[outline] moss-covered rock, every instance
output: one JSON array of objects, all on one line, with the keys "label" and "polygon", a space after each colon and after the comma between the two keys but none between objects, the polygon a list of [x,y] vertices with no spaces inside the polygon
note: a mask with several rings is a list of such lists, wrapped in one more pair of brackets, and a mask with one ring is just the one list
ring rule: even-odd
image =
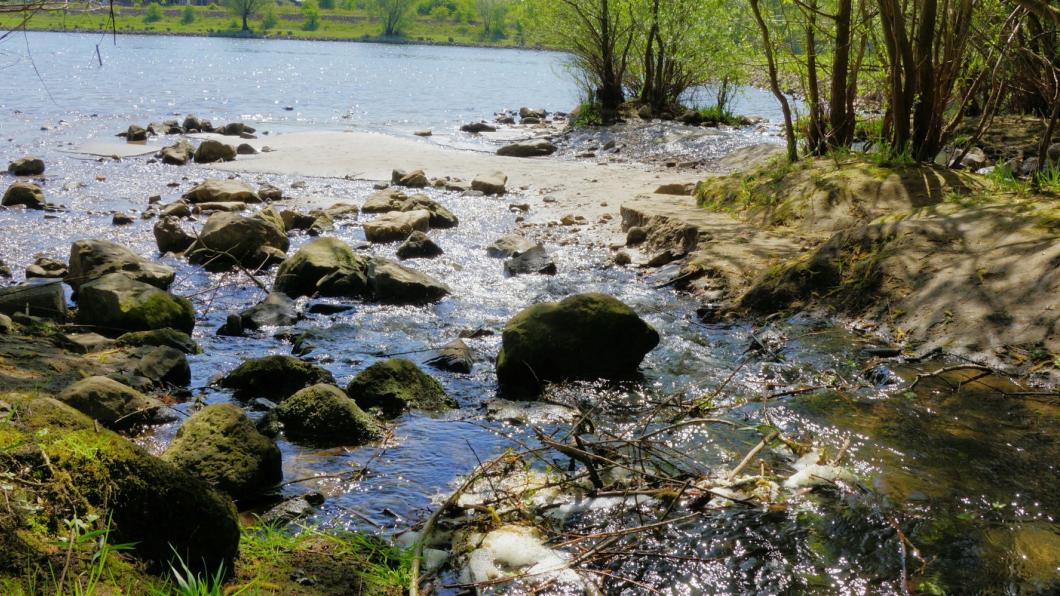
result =
[{"label": "moss-covered rock", "polygon": [[173,442],[163,454],[162,459],[183,469],[236,499],[253,497],[274,485],[282,478],[281,452],[273,442],[259,432],[239,407],[231,404],[213,404],[197,412],[181,425]]},{"label": "moss-covered rock", "polygon": [[118,345],[124,347],[167,346],[181,351],[186,354],[199,354],[201,350],[197,343],[186,333],[169,328],[126,333],[116,339]]},{"label": "moss-covered rock", "polygon": [[307,441],[319,445],[355,445],[381,438],[382,434],[379,425],[339,388],[332,385],[319,384],[301,390],[280,404],[274,413],[283,424],[286,435],[291,439]]},{"label": "moss-covered rock", "polygon": [[368,259],[356,254],[348,244],[332,237],[323,237],[307,243],[280,265],[273,290],[294,297],[315,295],[341,297],[366,297],[370,291],[368,280]]},{"label": "moss-covered rock", "polygon": [[608,379],[622,379],[634,375],[644,356],[659,343],[659,334],[629,307],[615,298],[604,294],[589,293],[571,296],[559,302],[538,304],[524,309],[509,321],[503,331],[502,346],[497,362],[498,379],[504,389],[538,391],[546,381]]},{"label": "moss-covered rock", "polygon": [[394,358],[379,362],[360,372],[349,384],[347,390],[348,395],[363,409],[376,408],[388,417],[395,417],[410,409],[441,410],[457,407],[455,400],[448,396],[438,381],[422,371],[413,363],[407,360]]},{"label": "moss-covered rock", "polygon": [[335,380],[330,372],[290,356],[280,355],[274,355],[248,360],[222,378],[221,385],[234,390],[237,397],[244,399],[263,397],[276,401],[282,401],[303,388],[322,383],[334,384]]},{"label": "moss-covered rock", "polygon": [[148,284],[136,281],[121,273],[111,273],[81,286],[79,294],[77,319],[79,323],[99,328],[104,334],[119,335],[126,331],[143,331],[170,328],[189,334],[194,329],[195,315],[191,302],[185,298],[175,296]]},{"label": "moss-covered rock", "polygon": [[126,429],[136,425],[172,419],[172,415],[166,409],[163,403],[119,382],[103,376],[92,376],[74,383],[58,394],[57,398],[62,402],[98,421],[107,428],[116,429]]}]

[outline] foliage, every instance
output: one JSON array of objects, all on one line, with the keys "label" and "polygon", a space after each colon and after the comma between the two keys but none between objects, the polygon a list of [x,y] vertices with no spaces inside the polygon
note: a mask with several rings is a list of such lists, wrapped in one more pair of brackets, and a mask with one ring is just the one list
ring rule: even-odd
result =
[{"label": "foliage", "polygon": [[263,30],[269,30],[275,28],[278,24],[278,19],[275,7],[272,3],[268,3],[262,12],[260,24]]},{"label": "foliage", "polygon": [[145,23],[154,23],[162,20],[164,16],[164,12],[161,6],[156,2],[150,2],[144,10],[144,15],[143,19]]},{"label": "foliage", "polygon": [[320,14],[319,7],[316,0],[305,0],[301,8],[302,14],[304,21],[301,29],[308,31],[316,31],[320,26]]},{"label": "foliage", "polygon": [[250,32],[248,21],[255,16],[264,7],[267,2],[271,2],[271,0],[226,0],[226,5],[231,13],[242,21],[241,30],[245,32]]},{"label": "foliage", "polygon": [[195,9],[190,5],[186,5],[182,11],[181,16],[181,24],[188,25],[194,22],[196,18]]},{"label": "foliage", "polygon": [[407,24],[408,17],[416,0],[371,0],[372,12],[381,19],[384,27],[383,36],[392,36],[399,35]]},{"label": "foliage", "polygon": [[584,102],[576,108],[573,123],[574,127],[600,126],[604,124],[604,121],[598,105],[591,102]]}]

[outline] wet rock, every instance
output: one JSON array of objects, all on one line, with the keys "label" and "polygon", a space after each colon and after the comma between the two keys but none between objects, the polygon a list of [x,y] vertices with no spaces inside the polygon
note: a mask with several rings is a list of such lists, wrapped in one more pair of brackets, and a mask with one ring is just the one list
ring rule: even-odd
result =
[{"label": "wet rock", "polygon": [[187,250],[195,241],[195,237],[183,229],[179,218],[172,216],[166,216],[157,221],[153,228],[153,232],[160,254],[171,253],[180,254]]},{"label": "wet rock", "polygon": [[618,300],[605,294],[591,293],[571,296],[559,302],[539,304],[526,308],[509,321],[503,330],[502,347],[497,360],[497,375],[502,387],[516,392],[540,390],[542,383],[570,380],[621,379],[633,376],[645,355],[659,343],[659,334],[630,308]]},{"label": "wet rock", "polygon": [[354,400],[349,397],[339,388],[329,384],[318,384],[299,391],[281,403],[275,410],[276,417],[284,426],[284,433],[292,440],[309,442],[319,446],[356,445],[382,438],[382,431],[378,423],[361,409]]},{"label": "wet rock", "polygon": [[253,497],[270,488],[282,479],[281,454],[274,442],[260,433],[239,407],[232,404],[213,404],[204,408],[185,421],[178,430],[172,443],[162,455],[162,459],[205,481],[210,485],[238,500]]},{"label": "wet rock", "polygon": [[301,213],[296,211],[286,209],[279,212],[284,224],[284,228],[288,231],[297,230],[308,230],[318,217],[312,214]]},{"label": "wet rock", "polygon": [[185,117],[182,125],[183,129],[188,132],[197,132],[202,131],[202,124],[199,118],[194,115],[190,114]]},{"label": "wet rock", "polygon": [[212,179],[199,184],[183,195],[184,200],[190,203],[225,202],[257,203],[261,201],[257,194],[251,187],[244,183],[236,180],[222,180]]},{"label": "wet rock", "polygon": [[344,203],[335,203],[321,212],[335,220],[349,219],[356,218],[359,213],[359,208],[355,205]]},{"label": "wet rock", "polygon": [[545,156],[553,154],[558,148],[549,141],[542,139],[515,143],[502,147],[497,151],[497,155],[523,158]]},{"label": "wet rock", "polygon": [[218,212],[209,217],[194,243],[187,251],[190,262],[203,265],[210,270],[224,270],[236,264],[254,270],[280,262],[285,258],[290,242],[282,228],[277,227],[277,219],[266,216],[245,217],[232,213]]},{"label": "wet rock", "polygon": [[78,291],[82,284],[116,272],[138,281],[166,290],[175,278],[175,271],[170,267],[152,262],[113,242],[102,240],[80,240],[72,244],[69,260],[67,283]]},{"label": "wet rock", "polygon": [[27,267],[25,274],[27,279],[39,278],[42,279],[60,279],[65,278],[68,272],[66,263],[46,256],[41,255],[36,257],[33,263]]},{"label": "wet rock", "polygon": [[392,212],[384,214],[371,221],[364,224],[365,237],[369,242],[382,243],[405,240],[414,231],[421,231],[425,232],[429,230],[430,213],[425,210],[414,210],[405,212]]},{"label": "wet rock", "polygon": [[397,185],[410,188],[424,188],[429,185],[429,181],[424,171],[422,170],[415,170],[399,177],[396,182]]},{"label": "wet rock", "polygon": [[637,226],[633,226],[627,231],[626,242],[626,246],[634,246],[642,243],[647,240],[648,232],[646,228]]},{"label": "wet rock", "polygon": [[396,189],[385,189],[371,195],[360,210],[366,213],[374,213],[403,212],[419,210],[427,210],[430,214],[429,225],[433,228],[448,228],[458,226],[458,218],[443,206],[425,195],[419,194],[411,197]]},{"label": "wet rock", "polygon": [[45,170],[45,165],[42,159],[30,156],[17,159],[11,162],[8,167],[8,172],[16,176],[35,176],[42,175]]},{"label": "wet rock", "polygon": [[519,255],[534,247],[536,244],[521,236],[515,235],[505,235],[497,240],[487,248],[487,255],[494,258],[507,258]]},{"label": "wet rock", "polygon": [[520,119],[520,123],[524,125],[536,125],[541,123],[542,119],[533,116],[529,116]]},{"label": "wet rock", "polygon": [[648,267],[660,267],[668,264],[678,259],[680,256],[670,249],[666,249],[652,256],[644,265]]},{"label": "wet rock", "polygon": [[309,517],[324,503],[325,499],[322,494],[315,492],[288,499],[268,510],[260,519],[260,523],[274,527],[282,527],[295,521]]},{"label": "wet rock", "polygon": [[369,262],[368,277],[373,299],[380,302],[394,304],[419,304],[439,301],[450,292],[448,286],[425,274],[386,259],[374,258]]},{"label": "wet rock", "polygon": [[543,119],[547,117],[547,110],[540,108],[536,109],[525,107],[520,107],[519,114],[520,118],[534,118]]},{"label": "wet rock", "polygon": [[241,325],[244,330],[257,330],[263,327],[288,326],[295,324],[299,319],[295,302],[282,293],[270,293],[263,301],[241,313]]},{"label": "wet rock", "polygon": [[418,231],[414,231],[398,248],[396,253],[399,259],[430,258],[436,257],[443,254],[443,250],[429,237],[425,233]]},{"label": "wet rock", "polygon": [[245,143],[240,143],[236,148],[236,154],[241,155],[254,155],[259,153],[258,150],[249,144]]},{"label": "wet rock", "polygon": [[8,278],[12,277],[12,273],[10,267],[0,260],[0,278]]},{"label": "wet rock", "polygon": [[365,411],[376,407],[383,415],[392,418],[412,409],[435,410],[442,410],[456,407],[456,401],[447,395],[440,384],[408,360],[395,358],[379,362],[360,372],[350,383],[347,388],[347,394]]},{"label": "wet rock", "polygon": [[112,216],[112,225],[117,226],[130,225],[135,223],[135,218],[131,215],[124,213],[120,212],[116,213]]},{"label": "wet rock", "polygon": [[630,254],[624,250],[620,250],[614,255],[613,260],[614,263],[619,266],[626,266],[632,264],[632,259]]},{"label": "wet rock", "polygon": [[289,356],[273,355],[261,358],[249,359],[225,376],[220,386],[234,390],[236,397],[243,399],[249,399],[257,397],[264,397],[279,403],[303,388],[318,384],[334,384],[335,380],[330,372]]},{"label": "wet rock", "polygon": [[229,313],[226,318],[226,322],[218,329],[216,333],[219,336],[232,337],[242,337],[245,335],[240,314],[234,313]]},{"label": "wet rock", "polygon": [[125,134],[126,141],[135,142],[146,141],[147,139],[148,133],[146,129],[138,125],[130,125]]},{"label": "wet rock", "polygon": [[429,366],[446,371],[467,374],[471,372],[473,365],[473,356],[469,347],[462,340],[458,339],[447,344],[439,349],[437,355],[426,361]]},{"label": "wet rock", "polygon": [[262,184],[258,189],[257,194],[261,201],[266,202],[271,202],[278,201],[283,199],[283,194],[282,190],[270,184]]},{"label": "wet rock", "polygon": [[462,125],[460,131],[476,134],[487,132],[496,132],[497,128],[485,122],[475,122]]},{"label": "wet rock", "polygon": [[252,134],[256,132],[256,129],[241,122],[233,122],[225,125],[218,130],[219,133],[226,136],[241,136],[245,134]]},{"label": "wet rock", "polygon": [[191,383],[191,370],[187,359],[183,351],[167,346],[160,346],[152,349],[143,356],[137,364],[135,370],[137,375],[148,379],[157,384],[182,387]]},{"label": "wet rock", "polygon": [[186,354],[197,354],[202,351],[194,340],[186,333],[169,328],[126,333],[118,337],[116,341],[119,346],[126,347],[164,346],[178,350]]},{"label": "wet rock", "polygon": [[247,204],[242,202],[205,202],[196,204],[193,208],[193,212],[197,213],[208,214],[218,212],[237,213],[247,210]]},{"label": "wet rock", "polygon": [[143,424],[151,424],[173,419],[172,413],[167,411],[163,403],[119,382],[103,376],[93,376],[81,380],[69,386],[57,395],[57,399],[83,413],[107,428],[114,430],[122,430]]},{"label": "wet rock", "polygon": [[505,275],[514,276],[526,274],[536,274],[555,275],[557,271],[556,264],[542,245],[538,244],[504,262]]},{"label": "wet rock", "polygon": [[7,315],[24,314],[63,321],[67,319],[67,308],[62,283],[52,280],[42,280],[44,283],[30,282],[0,289],[0,312]]},{"label": "wet rock", "polygon": [[0,202],[0,206],[9,207],[22,206],[31,209],[44,210],[47,206],[43,190],[38,186],[34,184],[26,182],[16,181],[9,186]]},{"label": "wet rock", "polygon": [[368,278],[368,259],[354,253],[350,246],[335,238],[328,237],[315,240],[304,245],[280,265],[274,284],[274,291],[293,297],[317,295],[336,297],[364,297],[369,295],[370,289]]},{"label": "wet rock", "polygon": [[431,130],[419,130],[412,133],[416,136],[423,137],[431,137],[432,135],[433,134]]},{"label": "wet rock", "polygon": [[187,164],[193,157],[195,153],[195,148],[189,141],[182,139],[171,145],[163,148],[159,153],[162,163],[169,165],[173,165],[182,166]]},{"label": "wet rock", "polygon": [[186,298],[174,296],[154,286],[137,281],[121,273],[111,273],[80,286],[78,301],[77,321],[81,324],[99,327],[104,334],[113,335],[123,331],[141,331],[166,328],[170,328],[190,334],[194,327],[195,319],[192,304]]},{"label": "wet rock", "polygon": [[507,176],[499,171],[487,174],[481,174],[475,177],[471,185],[472,190],[478,191],[488,195],[504,195],[506,191]]},{"label": "wet rock", "polygon": [[191,215],[191,209],[189,205],[182,200],[179,200],[161,207],[159,214],[160,217],[171,217],[186,218]]}]

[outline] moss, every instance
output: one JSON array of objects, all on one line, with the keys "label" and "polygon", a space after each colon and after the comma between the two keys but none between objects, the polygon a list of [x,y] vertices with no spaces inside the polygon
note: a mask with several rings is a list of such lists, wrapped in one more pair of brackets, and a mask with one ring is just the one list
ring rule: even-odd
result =
[{"label": "moss", "polygon": [[283,423],[286,434],[293,439],[303,439],[317,444],[338,445],[355,445],[381,438],[382,434],[379,425],[339,388],[330,385],[320,384],[301,390],[285,401],[276,410],[276,414]]},{"label": "moss", "polygon": [[220,384],[224,387],[234,389],[237,397],[244,398],[265,397],[279,402],[303,388],[322,383],[333,384],[335,379],[329,372],[290,356],[274,355],[248,360],[224,377]]},{"label": "moss", "polygon": [[389,359],[372,365],[358,374],[347,387],[347,393],[362,408],[366,410],[377,408],[386,416],[395,417],[410,409],[441,410],[452,408],[456,406],[455,400],[448,396],[438,381],[422,371],[413,363],[404,359]]},{"label": "moss", "polygon": [[161,293],[154,293],[136,307],[130,311],[130,315],[141,317],[151,329],[171,327],[189,334],[194,327],[194,309],[190,301],[185,298]]}]

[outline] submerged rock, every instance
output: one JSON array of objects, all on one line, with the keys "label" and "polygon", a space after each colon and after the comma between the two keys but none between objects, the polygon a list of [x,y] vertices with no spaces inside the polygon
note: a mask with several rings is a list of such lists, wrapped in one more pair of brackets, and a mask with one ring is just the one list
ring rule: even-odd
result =
[{"label": "submerged rock", "polygon": [[118,273],[133,280],[151,285],[163,290],[168,288],[175,279],[175,271],[170,267],[152,262],[113,242],[102,240],[82,240],[72,243],[66,282],[78,293],[82,285],[112,273]]},{"label": "submerged rock", "polygon": [[128,429],[141,424],[150,424],[173,419],[172,414],[167,411],[163,403],[119,382],[103,376],[93,376],[81,380],[69,386],[57,395],[58,400],[78,410],[108,428],[116,430]]},{"label": "submerged rock", "polygon": [[659,334],[630,308],[618,300],[605,294],[591,293],[571,296],[559,302],[538,304],[524,309],[509,321],[503,331],[502,346],[497,361],[498,380],[504,388],[539,391],[543,382],[569,380],[620,379],[633,376],[645,355],[659,343]]},{"label": "submerged rock", "polygon": [[381,243],[400,241],[405,240],[414,231],[427,232],[430,228],[430,212],[420,209],[406,212],[390,212],[380,216],[373,220],[364,224],[364,231],[366,239],[370,242]]},{"label": "submerged rock", "polygon": [[504,265],[505,275],[514,276],[526,274],[539,274],[554,275],[558,272],[555,262],[548,254],[542,245],[538,244],[506,261]]},{"label": "submerged rock", "polygon": [[163,453],[162,459],[188,472],[238,500],[253,497],[273,486],[282,479],[281,454],[274,442],[260,433],[239,407],[231,404],[212,404],[197,412],[182,424],[169,448]]},{"label": "submerged rock", "polygon": [[253,270],[283,261],[290,243],[280,221],[266,216],[245,217],[234,213],[218,212],[209,217],[195,242],[187,251],[190,263],[202,264],[209,270],[223,270],[238,264]]},{"label": "submerged rock", "polygon": [[339,388],[329,384],[318,384],[299,391],[281,403],[275,410],[276,417],[284,426],[285,433],[290,439],[306,441],[319,445],[357,445],[382,438],[380,425]]},{"label": "submerged rock", "polygon": [[487,195],[504,195],[506,191],[507,176],[499,171],[487,174],[482,174],[474,178],[471,185],[472,190],[479,191]]},{"label": "submerged rock", "polygon": [[429,237],[424,232],[416,231],[411,234],[398,248],[396,252],[399,259],[430,258],[440,256],[444,251]]},{"label": "submerged rock", "polygon": [[195,163],[212,163],[222,161],[233,161],[236,156],[236,149],[230,145],[214,140],[204,140],[196,150],[194,156]]},{"label": "submerged rock", "polygon": [[104,334],[115,335],[125,331],[142,331],[165,328],[170,328],[190,334],[195,325],[195,314],[191,303],[185,298],[175,296],[156,287],[132,279],[121,273],[111,273],[81,286],[78,301],[77,322],[100,328]]},{"label": "submerged rock", "polygon": [[210,179],[196,186],[183,195],[184,200],[190,203],[219,202],[232,202],[255,203],[260,202],[258,195],[251,187],[237,180],[222,180]]},{"label": "submerged rock", "polygon": [[437,369],[446,371],[466,374],[470,373],[473,367],[473,356],[469,347],[462,340],[458,339],[447,344],[439,349],[437,355],[427,361],[427,364]]},{"label": "submerged rock", "polygon": [[284,400],[303,388],[322,383],[333,385],[335,381],[330,372],[290,356],[274,355],[248,360],[226,375],[221,382],[222,387],[233,389],[239,399],[249,399],[257,397],[264,397],[277,402]]},{"label": "submerged rock", "polygon": [[42,159],[30,156],[17,159],[11,162],[8,167],[8,172],[16,176],[35,176],[42,175],[45,170],[45,165]]},{"label": "submerged rock", "polygon": [[435,410],[446,410],[457,406],[456,402],[446,394],[441,385],[433,378],[422,371],[413,363],[404,359],[395,358],[376,363],[359,373],[350,383],[347,388],[348,395],[364,410],[377,408],[387,417],[396,417],[404,412],[412,409]]},{"label": "submerged rock", "polygon": [[10,185],[0,201],[0,205],[5,207],[22,206],[31,209],[44,210],[47,206],[44,193],[40,187],[34,184],[26,182],[16,181]]}]

